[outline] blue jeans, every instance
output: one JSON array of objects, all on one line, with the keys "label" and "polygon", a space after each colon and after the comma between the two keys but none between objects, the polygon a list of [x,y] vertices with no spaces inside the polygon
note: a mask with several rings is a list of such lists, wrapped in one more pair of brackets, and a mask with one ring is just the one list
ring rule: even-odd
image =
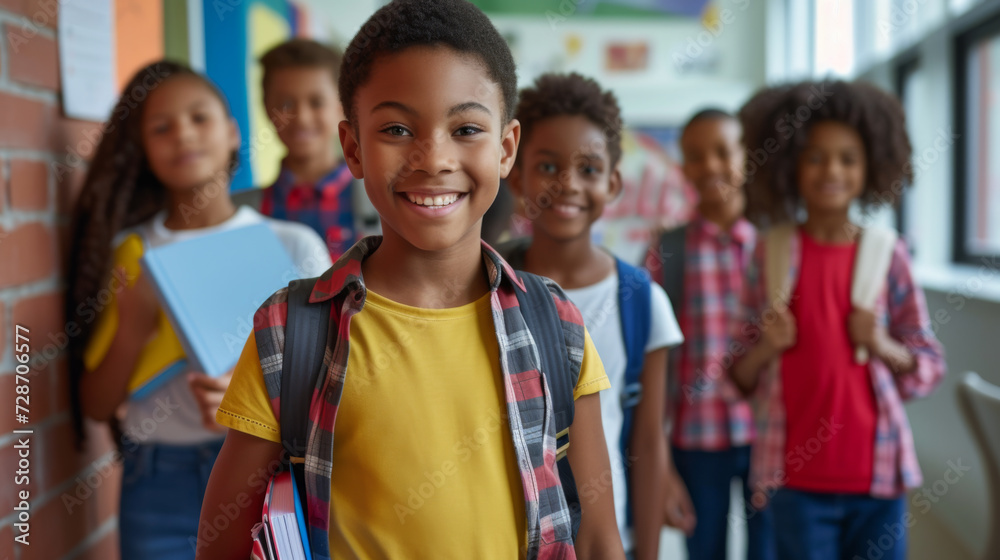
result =
[{"label": "blue jeans", "polygon": [[864,495],[828,494],[786,489],[777,490],[770,504],[776,524],[780,529],[777,535],[778,559],[783,560],[906,560],[907,531],[905,499],[879,499]]},{"label": "blue jeans", "polygon": [[[695,560],[725,560],[730,516],[731,484],[733,478],[739,478],[743,486],[745,503],[750,504],[750,492],[748,481],[750,449],[747,445],[720,451],[703,451],[672,448],[673,461],[680,476],[686,485],[698,519],[693,535],[686,540],[689,559]],[[770,509],[757,510],[747,504],[742,511],[731,513],[732,518],[744,517],[747,521],[747,559],[752,560],[775,560],[774,526]]]},{"label": "blue jeans", "polygon": [[222,440],[205,444],[186,446],[125,444],[119,523],[121,560],[192,560],[195,556],[195,545],[202,503],[211,470],[222,446]]}]

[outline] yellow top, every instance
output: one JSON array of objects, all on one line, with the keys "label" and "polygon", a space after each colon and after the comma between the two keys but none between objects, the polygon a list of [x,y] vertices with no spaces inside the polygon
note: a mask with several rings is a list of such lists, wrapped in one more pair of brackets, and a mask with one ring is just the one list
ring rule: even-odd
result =
[{"label": "yellow top", "polygon": [[[330,546],[333,558],[486,559],[523,558],[527,538],[523,491],[507,419],[498,349],[488,295],[465,306],[447,309],[424,309],[402,305],[368,291],[364,309],[351,320],[348,375],[337,417],[332,477]],[[216,419],[223,425],[278,443],[281,433],[265,388],[254,337],[250,335]],[[575,399],[611,387],[588,333]]]},{"label": "yellow top", "polygon": [[[128,393],[131,394],[144,386],[161,372],[186,356],[182,346],[166,315],[161,309],[158,313],[157,320],[158,327],[154,337],[142,350],[137,360],[135,369],[128,383]],[[84,352],[84,365],[91,372],[100,365],[109,350],[118,329],[117,292],[121,290],[118,284],[112,283],[98,294],[90,308],[98,310],[94,331]],[[124,267],[128,284],[126,289],[131,288],[141,275],[140,260],[145,250],[140,235],[132,234],[126,237],[114,251],[112,267]]]}]

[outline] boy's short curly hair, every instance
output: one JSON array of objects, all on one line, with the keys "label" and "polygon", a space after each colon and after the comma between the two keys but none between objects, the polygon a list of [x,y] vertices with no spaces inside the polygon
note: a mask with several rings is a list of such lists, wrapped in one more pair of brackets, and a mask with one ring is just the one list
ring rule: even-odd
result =
[{"label": "boy's short curly hair", "polygon": [[515,64],[508,45],[486,15],[475,6],[464,0],[394,0],[373,14],[354,37],[345,51],[344,64],[339,80],[339,94],[346,118],[356,124],[355,96],[358,89],[368,80],[373,66],[380,56],[399,52],[414,46],[446,46],[460,53],[473,55],[480,60],[492,81],[498,85],[502,93],[504,124],[511,120],[517,100],[517,80]]},{"label": "boy's short curly hair", "polygon": [[267,51],[259,60],[263,70],[262,87],[266,94],[268,84],[276,71],[288,68],[320,68],[329,69],[332,79],[335,84],[339,78],[343,56],[342,52],[337,48],[328,46],[313,40],[301,38],[295,38],[281,43]]},{"label": "boy's short curly hair", "polygon": [[521,91],[520,100],[515,115],[521,125],[521,140],[519,146],[526,146],[535,125],[546,118],[564,115],[584,117],[600,128],[604,134],[612,166],[618,163],[621,156],[622,121],[620,108],[616,97],[612,92],[602,90],[601,86],[594,80],[576,73],[564,74],[549,73],[538,77],[532,86]]},{"label": "boy's short curly hair", "polygon": [[709,107],[700,110],[690,117],[681,129],[681,136],[692,126],[697,123],[708,120],[734,121],[737,120],[733,114],[723,109],[716,107]]},{"label": "boy's short curly hair", "polygon": [[859,199],[864,209],[897,202],[904,188],[913,183],[914,174],[911,159],[912,149],[906,129],[905,113],[899,101],[892,95],[868,83],[825,80],[783,85],[762,90],[749,100],[739,112],[747,152],[746,167],[748,202],[747,216],[758,224],[765,225],[794,220],[800,203],[797,182],[798,158],[807,144],[809,132],[813,124],[825,121],[840,122],[856,130],[864,143],[866,166],[865,187]]}]

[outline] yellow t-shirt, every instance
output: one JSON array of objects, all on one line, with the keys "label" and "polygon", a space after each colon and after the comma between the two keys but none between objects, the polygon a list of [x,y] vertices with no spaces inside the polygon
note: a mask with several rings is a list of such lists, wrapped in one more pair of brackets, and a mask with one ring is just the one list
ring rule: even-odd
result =
[{"label": "yellow t-shirt", "polygon": [[[400,304],[368,291],[364,309],[351,320],[348,373],[335,428],[331,504],[330,548],[334,558],[518,559],[527,545],[524,497],[507,420],[499,356],[488,295],[468,305],[447,309],[421,309]],[[268,399],[253,334],[244,349],[216,418],[221,424],[277,443],[281,433]],[[582,367],[574,399],[611,387],[588,333]]]}]

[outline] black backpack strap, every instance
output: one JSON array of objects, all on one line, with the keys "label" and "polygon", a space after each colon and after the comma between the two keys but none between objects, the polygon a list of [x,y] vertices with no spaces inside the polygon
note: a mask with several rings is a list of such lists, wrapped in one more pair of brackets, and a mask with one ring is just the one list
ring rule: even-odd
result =
[{"label": "black backpack strap", "polygon": [[662,285],[669,299],[676,319],[680,322],[681,316],[681,307],[684,300],[684,276],[686,252],[686,240],[687,226],[682,226],[662,233],[659,240],[660,263],[662,267]]},{"label": "black backpack strap", "polygon": [[579,369],[572,367],[564,329],[548,286],[539,276],[518,271],[517,276],[525,285],[526,293],[516,290],[520,312],[535,342],[541,361],[540,366],[545,375],[553,404],[557,435],[557,466],[564,495],[571,513],[573,539],[575,540],[580,524],[581,512],[578,492],[566,454],[569,444],[569,428],[572,424],[575,410],[574,391],[580,375]]},{"label": "black backpack strap", "polygon": [[281,439],[291,467],[294,471],[300,496],[305,497],[303,462],[290,462],[291,457],[303,458],[308,441],[309,411],[311,402],[322,368],[331,318],[332,298],[316,305],[308,302],[316,278],[291,281],[288,287],[287,310],[279,405]]}]

